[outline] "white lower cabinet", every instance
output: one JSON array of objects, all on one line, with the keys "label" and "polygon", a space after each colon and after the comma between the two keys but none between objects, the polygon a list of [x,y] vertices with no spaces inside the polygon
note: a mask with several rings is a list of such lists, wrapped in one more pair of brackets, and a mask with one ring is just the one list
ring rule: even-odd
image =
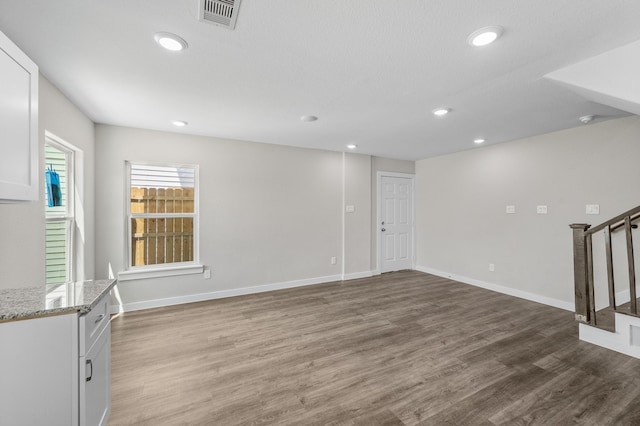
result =
[{"label": "white lower cabinet", "polygon": [[110,324],[101,333],[98,339],[86,355],[80,358],[79,364],[82,374],[80,378],[80,425],[106,425],[110,411],[110,345],[111,341],[110,334]]},{"label": "white lower cabinet", "polygon": [[31,426],[36,425],[59,426],[91,426],[106,425],[110,412],[110,361],[111,332],[107,295],[87,314],[71,313],[0,323],[0,426]]},{"label": "white lower cabinet", "polygon": [[79,335],[80,339],[79,350],[79,406],[80,426],[102,426],[107,424],[110,411],[110,364],[111,330],[108,312],[107,298],[105,296],[92,311],[80,317]]},{"label": "white lower cabinet", "polygon": [[78,426],[78,314],[71,314],[41,317],[32,319],[0,323],[0,426],[22,426],[44,425],[51,426]]}]

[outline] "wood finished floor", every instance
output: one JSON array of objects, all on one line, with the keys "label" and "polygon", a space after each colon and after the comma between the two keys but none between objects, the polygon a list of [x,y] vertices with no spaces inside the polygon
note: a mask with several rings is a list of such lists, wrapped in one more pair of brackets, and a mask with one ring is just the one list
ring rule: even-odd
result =
[{"label": "wood finished floor", "polygon": [[636,425],[640,424],[640,361],[577,340],[577,326],[571,313],[418,272],[408,271],[362,279],[130,313],[112,319],[112,410],[109,425],[525,425]]}]

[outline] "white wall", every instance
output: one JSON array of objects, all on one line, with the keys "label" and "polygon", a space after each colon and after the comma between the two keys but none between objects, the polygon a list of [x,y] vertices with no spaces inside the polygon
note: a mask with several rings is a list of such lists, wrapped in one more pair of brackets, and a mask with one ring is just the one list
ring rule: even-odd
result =
[{"label": "white wall", "polygon": [[561,84],[573,90],[586,99],[636,114],[640,114],[640,86],[637,81],[640,70],[640,40],[630,43],[547,74],[546,78]]},{"label": "white wall", "polygon": [[40,78],[40,95],[41,129],[48,131],[74,147],[75,155],[74,159],[75,175],[75,213],[76,225],[74,247],[76,254],[75,264],[76,280],[93,279],[95,274],[95,136],[94,123],[87,117],[54,86],[44,78]]},{"label": "white wall", "polygon": [[[342,278],[344,245],[344,273],[349,277],[371,274],[371,156],[193,136],[103,125],[96,125],[97,181],[96,185],[97,237],[97,277],[106,277],[110,268],[116,274],[125,269],[124,168],[125,160],[200,164],[200,262],[212,270],[212,280],[205,280],[201,274],[162,278],[125,281],[118,283],[119,300],[128,310],[188,300],[192,297],[259,286],[314,280],[333,280]],[[354,213],[343,213],[343,203],[354,205]],[[337,257],[337,264],[331,265],[330,258]]]},{"label": "white wall", "polygon": [[[94,130],[93,123],[44,77],[40,76],[39,83],[39,99],[40,167],[43,172],[40,188],[44,188],[44,134],[46,129],[70,143],[84,150],[84,155],[76,159],[77,168],[84,176],[84,184],[82,179],[77,179],[79,185],[78,194],[80,198],[77,205],[85,232],[78,236],[77,245],[80,259],[77,266],[79,279],[93,278],[94,256],[94,203],[93,199],[94,141]],[[37,202],[18,204],[0,204],[0,222],[2,229],[2,237],[0,241],[0,288],[15,288],[45,284],[45,236],[44,201],[42,195]]]},{"label": "white wall", "polygon": [[372,240],[370,231],[371,227],[371,182],[370,178],[372,161],[370,156],[347,153],[345,157],[345,207],[349,205],[354,206],[354,211],[350,213],[345,213],[345,254],[349,254],[345,259],[345,277],[359,277],[363,275],[370,275],[372,270],[370,253]]},{"label": "white wall", "polygon": [[[595,225],[640,204],[640,118],[635,116],[590,125],[507,143],[483,147],[455,154],[422,160],[416,163],[417,185],[416,210],[418,264],[420,268],[472,282],[501,286],[509,291],[566,307],[573,306],[572,238],[569,223],[588,223]],[[585,204],[600,204],[600,215],[585,215]],[[536,214],[536,205],[548,205],[548,215]],[[505,205],[516,205],[516,214],[505,215]],[[495,272],[488,272],[489,263],[495,264]]]}]

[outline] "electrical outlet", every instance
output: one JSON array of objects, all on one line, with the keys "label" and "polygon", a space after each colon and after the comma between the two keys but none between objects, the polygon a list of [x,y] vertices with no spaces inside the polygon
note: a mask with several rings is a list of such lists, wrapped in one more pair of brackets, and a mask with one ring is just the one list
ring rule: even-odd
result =
[{"label": "electrical outlet", "polygon": [[492,263],[490,263],[489,266],[489,271],[494,272],[495,270],[495,265]]},{"label": "electrical outlet", "polygon": [[506,214],[515,214],[516,210],[515,205],[507,205],[506,208]]},{"label": "electrical outlet", "polygon": [[209,269],[205,269],[203,275],[204,275],[204,279],[211,279],[211,270]]},{"label": "electrical outlet", "polygon": [[337,258],[334,256],[332,256],[330,260],[332,265],[335,265],[337,262]]},{"label": "electrical outlet", "polygon": [[548,212],[548,210],[547,205],[538,205],[536,210],[537,214],[547,214]]},{"label": "electrical outlet", "polygon": [[599,204],[587,204],[586,207],[586,214],[589,215],[599,215]]}]

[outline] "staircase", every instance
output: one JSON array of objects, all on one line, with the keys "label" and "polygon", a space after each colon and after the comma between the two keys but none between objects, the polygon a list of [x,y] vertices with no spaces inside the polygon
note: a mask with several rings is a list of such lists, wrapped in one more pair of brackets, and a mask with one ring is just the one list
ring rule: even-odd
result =
[{"label": "staircase", "polygon": [[[579,339],[640,359],[640,316],[638,312],[638,290],[636,286],[636,252],[640,253],[640,249],[634,250],[634,232],[639,226],[635,223],[640,221],[640,205],[599,225],[592,227],[588,224],[572,224],[573,234],[575,301],[575,317],[579,324]],[[623,277],[617,283],[615,277]],[[594,245],[594,241],[598,241],[599,245]],[[625,252],[625,256],[621,257],[621,252]]]}]

